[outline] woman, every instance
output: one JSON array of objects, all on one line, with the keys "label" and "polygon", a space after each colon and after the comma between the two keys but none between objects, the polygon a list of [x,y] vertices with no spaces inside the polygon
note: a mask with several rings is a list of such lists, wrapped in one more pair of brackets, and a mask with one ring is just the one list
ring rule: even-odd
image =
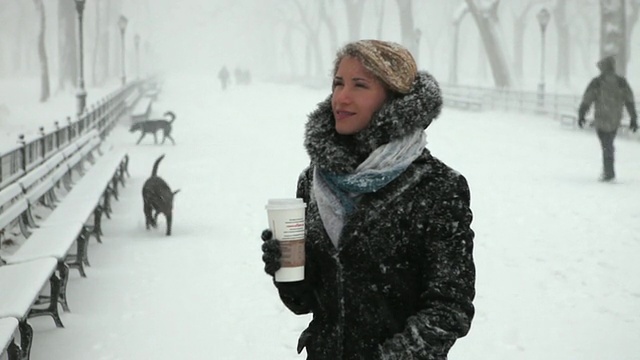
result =
[{"label": "woman", "polygon": [[[337,52],[332,94],[309,115],[305,133],[305,146],[312,163],[299,177],[298,194],[307,203],[305,240],[306,262],[304,280],[296,283],[274,282],[285,305],[296,314],[313,313],[313,320],[298,340],[298,353],[305,347],[310,360],[363,359],[444,359],[456,339],[467,334],[474,312],[473,306],[475,274],[472,252],[474,234],[471,228],[470,192],[465,178],[431,155],[427,148],[424,130],[440,112],[442,103],[439,85],[429,74],[417,71],[415,61],[409,52],[398,44],[374,40],[361,40],[347,45]],[[279,247],[271,232],[267,229],[262,233],[265,271],[272,276],[279,267]]]}]

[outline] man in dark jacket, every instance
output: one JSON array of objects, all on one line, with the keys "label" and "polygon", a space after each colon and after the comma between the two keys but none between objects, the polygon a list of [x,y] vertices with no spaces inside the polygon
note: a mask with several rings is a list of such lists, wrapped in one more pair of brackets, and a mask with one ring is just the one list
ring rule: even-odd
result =
[{"label": "man in dark jacket", "polygon": [[585,115],[593,103],[595,104],[594,125],[601,144],[603,155],[603,172],[599,180],[607,182],[615,179],[614,162],[614,147],[613,143],[622,118],[623,106],[627,108],[630,118],[630,130],[634,132],[637,130],[637,115],[632,91],[625,78],[615,74],[615,59],[611,55],[599,61],[597,65],[600,70],[601,74],[593,79],[588,86],[583,96],[582,102],[579,108],[578,125],[582,128],[585,123]]}]

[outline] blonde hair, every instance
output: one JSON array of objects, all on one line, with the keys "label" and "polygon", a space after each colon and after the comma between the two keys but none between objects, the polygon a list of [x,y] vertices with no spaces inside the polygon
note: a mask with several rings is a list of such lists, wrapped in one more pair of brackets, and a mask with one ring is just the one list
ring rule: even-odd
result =
[{"label": "blonde hair", "polygon": [[349,43],[338,50],[334,63],[333,75],[336,74],[340,63],[343,58],[347,56],[353,57],[359,60],[365,68],[369,71],[391,90],[401,94],[405,94],[409,92],[417,75],[417,65],[413,56],[406,48],[399,44],[392,42],[368,39]]}]

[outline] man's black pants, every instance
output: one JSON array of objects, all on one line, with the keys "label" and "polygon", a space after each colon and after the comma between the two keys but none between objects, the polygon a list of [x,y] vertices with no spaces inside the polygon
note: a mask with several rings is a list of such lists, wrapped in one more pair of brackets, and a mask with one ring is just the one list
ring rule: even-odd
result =
[{"label": "man's black pants", "polygon": [[615,177],[614,162],[614,140],[618,131],[616,130],[609,132],[598,130],[597,129],[597,133],[601,144],[602,151],[603,167],[603,175],[604,179],[611,179]]}]

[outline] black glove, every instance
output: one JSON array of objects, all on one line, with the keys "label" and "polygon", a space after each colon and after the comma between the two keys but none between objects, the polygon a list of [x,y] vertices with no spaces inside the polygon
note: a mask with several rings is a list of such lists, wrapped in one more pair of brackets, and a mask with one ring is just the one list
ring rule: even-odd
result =
[{"label": "black glove", "polygon": [[630,125],[629,127],[631,131],[635,133],[636,132],[638,128],[637,120],[638,119],[635,118],[631,119]]},{"label": "black glove", "polygon": [[586,122],[585,118],[582,117],[578,119],[578,125],[580,128],[584,128],[583,127]]},{"label": "black glove", "polygon": [[274,276],[276,271],[280,269],[281,265],[280,263],[281,253],[280,246],[277,240],[273,238],[273,234],[270,229],[266,229],[262,232],[261,237],[263,241],[262,248],[263,253],[262,258],[265,264],[264,269],[267,274]]}]

